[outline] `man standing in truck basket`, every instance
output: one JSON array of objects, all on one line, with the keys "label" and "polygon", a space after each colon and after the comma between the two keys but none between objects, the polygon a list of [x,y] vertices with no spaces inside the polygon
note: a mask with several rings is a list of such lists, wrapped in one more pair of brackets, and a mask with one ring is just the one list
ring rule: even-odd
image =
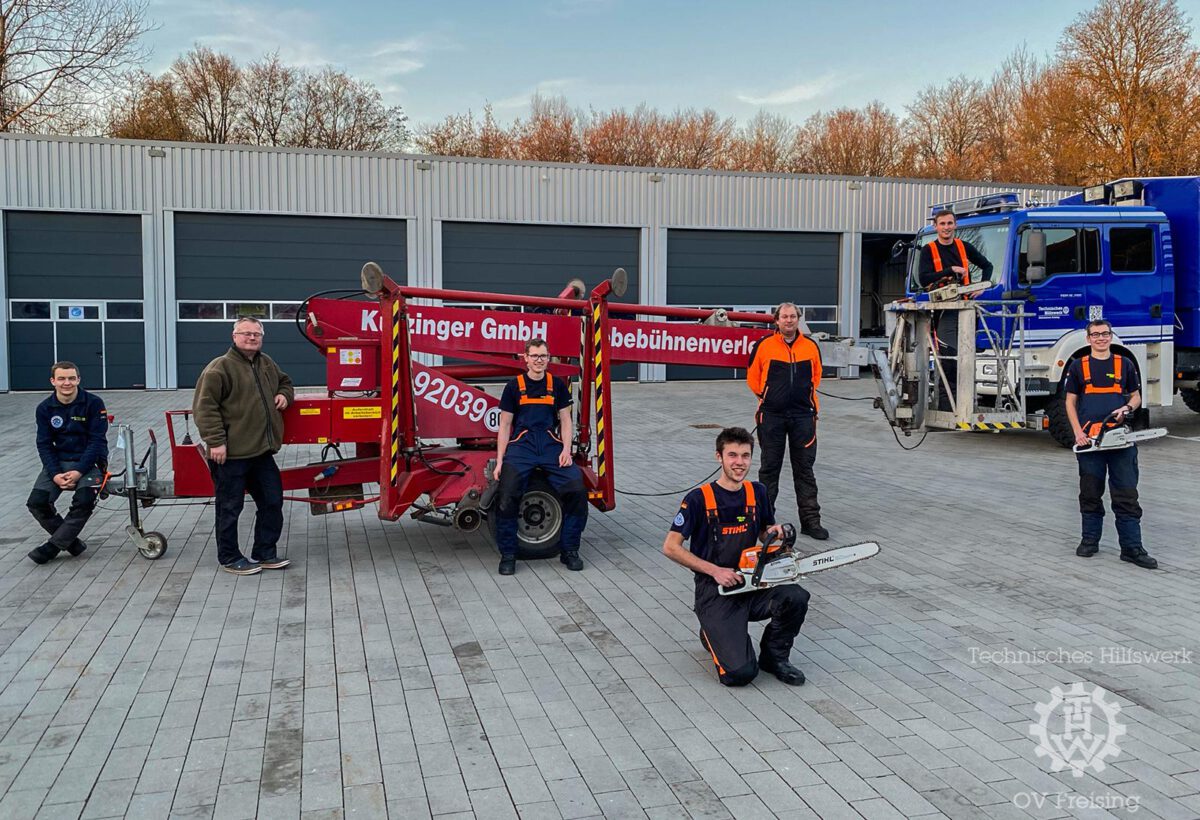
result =
[{"label": "man standing in truck basket", "polygon": [[[1103,422],[1111,416],[1118,423],[1124,422],[1142,403],[1136,365],[1130,358],[1111,352],[1112,326],[1106,319],[1089,321],[1086,330],[1091,352],[1070,362],[1064,384],[1067,414],[1078,446],[1087,446],[1098,433]],[[1093,557],[1099,549],[1105,511],[1102,498],[1107,474],[1122,559],[1148,569],[1157,569],[1157,561],[1145,551],[1142,541],[1140,521],[1142,514],[1137,491],[1138,471],[1136,443],[1121,449],[1078,453],[1080,484],[1079,499],[1082,523],[1082,539],[1075,552],[1080,557]]]},{"label": "man standing in truck basket", "polygon": [[816,343],[799,332],[800,317],[797,306],[791,302],[783,302],[773,311],[777,332],[758,341],[751,351],[747,377],[748,386],[759,399],[756,421],[761,453],[759,479],[765,486],[772,508],[777,499],[785,449],[789,452],[795,492],[802,533],[818,540],[826,540],[830,534],[821,524],[818,490],[814,470],[817,449],[816,426],[818,411],[817,389],[820,383],[822,366],[819,348]]},{"label": "man standing in truck basket", "polygon": [[[262,349],[265,330],[260,320],[243,317],[234,323],[231,349],[207,365],[198,380],[193,401],[193,416],[199,433],[208,448],[208,458],[215,489],[215,534],[220,568],[236,575],[253,575],[265,569],[284,569],[291,561],[277,555],[277,544],[283,529],[283,493],[280,473],[273,456],[282,446],[283,424],[281,412],[295,399],[292,381]],[[238,544],[238,521],[248,491],[257,506],[250,560],[243,555]]]},{"label": "man standing in truck basket", "polygon": [[[774,522],[773,506],[763,484],[745,480],[752,460],[753,438],[744,428],[726,428],[716,438],[716,455],[722,471],[718,480],[691,491],[684,499],[664,541],[663,552],[670,559],[695,572],[695,610],[700,624],[700,639],[715,664],[720,682],[728,687],[750,684],[760,669],[775,674],[778,679],[791,686],[805,683],[804,673],[790,663],[790,652],[808,611],[809,593],[799,585],[789,584],[727,596],[720,595],[718,587],[735,587],[744,582],[737,570],[743,550],[754,548],[767,535],[782,537],[782,528]],[[748,622],[768,619],[757,656],[748,633]]]},{"label": "man standing in truck basket", "polygon": [[[918,275],[920,285],[927,291],[951,283],[971,285],[969,266],[974,264],[981,269],[981,281],[990,280],[993,270],[993,264],[970,243],[956,237],[956,217],[952,210],[941,210],[933,217],[937,238],[920,249]],[[935,319],[935,337],[943,371],[952,391],[956,389],[958,344],[957,318],[963,314],[959,311],[940,311]],[[938,384],[939,410],[951,410],[950,395],[939,378]]]},{"label": "man standing in truck basket", "polygon": [[497,455],[493,478],[499,482],[493,514],[497,516],[496,538],[501,557],[498,570],[501,575],[515,574],[518,542],[518,515],[521,501],[531,473],[539,467],[558,495],[562,508],[560,561],[573,571],[583,570],[583,563],[579,556],[580,540],[587,521],[587,495],[581,470],[572,460],[571,445],[573,438],[570,391],[567,382],[548,373],[549,360],[548,347],[544,339],[535,336],[525,342],[526,373],[507,383],[499,402],[500,418],[497,440]]},{"label": "man standing in truck basket", "polygon": [[[72,361],[58,361],[51,366],[51,383],[55,392],[37,406],[35,414],[37,428],[36,443],[42,469],[27,500],[27,508],[50,538],[27,555],[34,563],[45,564],[65,549],[72,557],[82,554],[87,547],[79,536],[94,509],[99,488],[103,482],[108,454],[107,435],[109,421],[104,402],[99,397],[80,388],[80,371]],[[72,502],[65,518],[54,507],[62,492],[72,492]]]}]

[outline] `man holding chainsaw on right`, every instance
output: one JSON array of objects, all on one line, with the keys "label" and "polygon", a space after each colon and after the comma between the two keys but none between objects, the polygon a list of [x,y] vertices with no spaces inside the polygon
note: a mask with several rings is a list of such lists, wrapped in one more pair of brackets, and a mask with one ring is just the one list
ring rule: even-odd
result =
[{"label": "man holding chainsaw on right", "polygon": [[[740,687],[751,682],[762,668],[790,686],[805,683],[804,673],[789,662],[790,651],[807,613],[810,594],[797,584],[787,584],[723,597],[717,587],[734,588],[746,583],[737,571],[743,552],[754,548],[762,537],[782,537],[784,528],[774,523],[772,503],[763,484],[745,480],[752,460],[753,438],[744,428],[726,428],[716,438],[716,456],[722,468],[719,480],[691,491],[683,501],[663,545],[664,555],[695,572],[695,611],[700,623],[700,638],[715,663],[721,684]],[[748,632],[748,622],[768,619],[757,657]],[[684,538],[690,538],[690,549],[684,546]]]},{"label": "man holding chainsaw on right", "polygon": [[[1111,351],[1112,327],[1108,320],[1098,319],[1087,323],[1086,332],[1091,351],[1070,363],[1064,385],[1067,415],[1074,432],[1077,448],[1090,447],[1107,421],[1120,426],[1141,405],[1140,388],[1135,363]],[[1077,452],[1080,480],[1079,498],[1082,521],[1082,539],[1075,553],[1082,558],[1097,554],[1103,528],[1104,507],[1102,498],[1107,474],[1121,552],[1120,559],[1148,569],[1157,569],[1157,561],[1147,553],[1142,544],[1140,521],[1142,513],[1137,492],[1138,470],[1136,444],[1117,449]]]}]

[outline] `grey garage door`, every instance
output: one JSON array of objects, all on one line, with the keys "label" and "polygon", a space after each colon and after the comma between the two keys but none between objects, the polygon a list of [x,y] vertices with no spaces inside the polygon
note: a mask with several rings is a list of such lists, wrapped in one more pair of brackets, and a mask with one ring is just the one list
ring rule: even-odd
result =
[{"label": "grey garage door", "polygon": [[267,336],[264,348],[299,385],[320,385],[325,383],[324,361],[320,353],[298,332],[294,318],[300,302],[317,292],[334,289],[358,289],[362,264],[375,260],[396,282],[407,282],[406,220],[258,215],[177,213],[174,220],[177,311],[177,375],[179,386],[192,386],[206,363],[229,347],[232,320],[241,315],[252,315],[264,320]]},{"label": "grey garage door", "polygon": [[[667,299],[670,305],[713,307],[768,307],[783,301],[793,301],[799,305],[813,330],[836,331],[840,249],[840,234],[697,230],[671,229],[668,233]],[[667,366],[667,379],[691,379],[744,377],[744,370],[729,371],[687,366]]]},{"label": "grey garage door", "polygon": [[[444,288],[539,296],[557,296],[572,278],[582,279],[589,290],[611,275],[616,268],[623,267],[629,275],[629,287],[622,301],[638,302],[638,270],[640,231],[635,228],[623,228],[447,222],[442,225],[442,271]],[[613,370],[613,379],[636,380],[637,365],[622,365]]]},{"label": "grey garage door", "polygon": [[145,351],[142,296],[143,278],[141,218],[135,215],[8,211],[4,214],[6,283],[8,295],[9,376],[12,389],[48,389],[48,365],[57,360],[72,360],[80,367],[85,386],[99,389],[143,387],[145,383]]}]

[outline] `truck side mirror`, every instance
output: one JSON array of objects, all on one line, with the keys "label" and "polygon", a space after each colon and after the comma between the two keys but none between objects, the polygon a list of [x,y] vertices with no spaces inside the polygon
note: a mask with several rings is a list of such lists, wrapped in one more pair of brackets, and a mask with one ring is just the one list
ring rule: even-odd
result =
[{"label": "truck side mirror", "polygon": [[897,258],[906,251],[913,249],[914,245],[911,241],[902,239],[896,241],[891,248],[891,258]]},{"label": "truck side mirror", "polygon": [[1026,279],[1031,285],[1046,280],[1046,238],[1044,232],[1037,230],[1031,230],[1027,235],[1027,249],[1026,256],[1027,260]]}]

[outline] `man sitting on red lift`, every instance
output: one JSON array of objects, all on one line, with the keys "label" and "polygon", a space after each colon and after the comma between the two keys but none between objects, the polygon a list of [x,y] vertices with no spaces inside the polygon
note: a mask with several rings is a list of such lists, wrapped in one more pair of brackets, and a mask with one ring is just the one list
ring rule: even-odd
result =
[{"label": "man sitting on red lift", "polygon": [[[695,572],[695,610],[700,624],[700,639],[715,663],[721,684],[740,687],[751,682],[762,668],[790,686],[805,683],[804,673],[789,662],[790,652],[806,616],[810,594],[800,585],[787,584],[730,596],[720,596],[718,587],[735,587],[744,581],[737,570],[743,550],[751,549],[770,533],[781,538],[783,529],[775,523],[771,501],[763,484],[745,480],[752,459],[753,439],[744,428],[726,428],[716,438],[716,456],[723,472],[717,481],[693,490],[684,500],[663,545],[664,555]],[[757,658],[748,631],[748,622],[768,619]],[[690,538],[690,549],[684,547],[684,538]]]},{"label": "man sitting on red lift", "polygon": [[501,555],[499,575],[513,575],[516,568],[519,505],[531,473],[537,468],[541,469],[559,496],[563,512],[560,559],[571,571],[583,570],[583,564],[579,556],[580,539],[587,521],[587,496],[581,470],[572,462],[571,445],[573,437],[570,390],[566,382],[548,373],[549,356],[546,341],[535,337],[525,343],[527,372],[506,384],[499,405],[501,412],[497,442],[497,463],[493,476],[498,482],[496,506],[492,513],[497,516],[496,540]]}]

